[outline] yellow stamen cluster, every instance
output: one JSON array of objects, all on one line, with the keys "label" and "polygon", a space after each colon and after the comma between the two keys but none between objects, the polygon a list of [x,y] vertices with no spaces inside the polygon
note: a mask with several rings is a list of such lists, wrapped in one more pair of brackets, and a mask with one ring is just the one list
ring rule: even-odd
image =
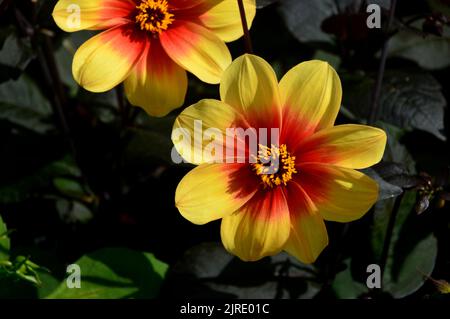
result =
[{"label": "yellow stamen cluster", "polygon": [[155,34],[157,33],[159,34],[163,31],[168,29],[169,25],[174,21],[174,15],[169,12],[169,8],[167,0],[142,0],[139,6],[135,7],[138,9],[138,13],[136,16],[136,23],[140,26],[141,30],[148,31]]},{"label": "yellow stamen cluster", "polygon": [[293,174],[297,173],[295,166],[295,156],[291,156],[288,152],[285,143],[278,147],[273,144],[270,148],[260,144],[257,159],[257,163],[253,164],[253,168],[257,175],[260,176],[261,180],[265,187],[273,188],[280,185],[287,185],[287,182],[291,180]]}]

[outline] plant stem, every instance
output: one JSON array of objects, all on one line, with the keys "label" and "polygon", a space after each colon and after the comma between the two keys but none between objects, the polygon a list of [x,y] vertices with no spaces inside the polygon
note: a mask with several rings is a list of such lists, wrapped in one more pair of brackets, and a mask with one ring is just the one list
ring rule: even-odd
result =
[{"label": "plant stem", "polygon": [[[389,44],[389,34],[387,34],[386,40],[385,40],[383,45],[380,63],[378,71],[377,78],[373,94],[372,101],[368,121],[368,125],[375,123],[377,119],[379,110],[380,102],[380,98],[386,63]],[[387,26],[387,32],[389,33],[394,20],[397,0],[391,0],[391,4],[389,18]]]},{"label": "plant stem", "polygon": [[334,0],[334,4],[337,10],[337,13],[340,14],[341,14],[341,10],[340,7],[339,2],[338,0]]},{"label": "plant stem", "polygon": [[46,63],[42,67],[47,69],[49,74],[50,83],[53,83],[53,88],[55,92],[55,99],[54,97],[55,105],[55,110],[61,125],[63,132],[65,138],[69,146],[75,161],[79,160],[77,151],[75,146],[75,142],[66,117],[64,109],[64,106],[67,105],[67,100],[64,89],[57,66],[51,41],[47,35],[43,35],[44,39],[42,47],[44,54],[44,61],[41,61],[41,63]]},{"label": "plant stem", "polygon": [[47,82],[47,86],[54,92],[54,97],[52,101],[53,110],[58,118],[63,131],[64,137],[68,144],[75,161],[78,162],[79,160],[75,145],[75,143],[66,118],[63,105],[66,105],[67,101],[62,83],[57,66],[51,41],[48,35],[42,33],[43,35],[42,45],[37,37],[40,35],[39,30],[34,27],[20,11],[16,7],[15,12],[15,16],[19,26],[26,35],[30,38],[32,45],[36,50],[45,81]]},{"label": "plant stem", "polygon": [[244,34],[245,45],[246,53],[252,54],[253,52],[252,44],[248,27],[245,10],[243,0],[237,0],[238,3],[241,20],[242,25]]},{"label": "plant stem", "polygon": [[[61,105],[67,105],[67,100],[66,96],[58,68],[54,54],[53,46],[51,41],[48,35],[43,34],[43,42],[42,46],[45,56],[48,68],[49,69],[51,78],[53,82],[55,93],[59,100]],[[64,113],[61,114],[64,116]]]},{"label": "plant stem", "polygon": [[404,192],[398,196],[395,200],[393,208],[389,217],[388,225],[386,231],[383,247],[380,259],[380,266],[382,274],[382,279],[384,275],[390,248],[393,232],[398,214],[404,194]]}]

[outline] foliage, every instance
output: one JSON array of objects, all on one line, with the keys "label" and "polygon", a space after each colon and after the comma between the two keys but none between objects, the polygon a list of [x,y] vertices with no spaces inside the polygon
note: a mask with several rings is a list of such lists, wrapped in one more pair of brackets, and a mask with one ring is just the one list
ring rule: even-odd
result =
[{"label": "foliage", "polygon": [[[82,269],[86,270],[82,275],[83,281],[80,289],[70,289],[64,281],[48,298],[66,299],[75,298],[79,299],[88,298],[102,299],[125,298],[153,298],[158,295],[159,289],[167,269],[167,265],[155,258],[152,254],[133,251],[120,248],[118,249],[111,248],[100,250],[84,256],[75,262]],[[126,259],[126,263],[122,262]]]},{"label": "foliage", "polygon": [[[0,10],[0,298],[168,298],[181,297],[280,298],[435,298],[440,294],[433,282],[449,281],[450,173],[447,104],[450,97],[450,36],[448,23],[440,23],[442,15],[450,15],[442,0],[416,2],[398,1],[393,29],[368,29],[365,24],[368,14],[361,0],[257,0],[258,10],[251,32],[255,52],[270,62],[279,76],[298,63],[313,58],[326,60],[338,70],[343,86],[343,103],[337,123],[368,123],[383,45],[389,38],[388,57],[381,88],[376,124],[387,132],[388,142],[383,162],[364,171],[380,184],[379,202],[363,218],[348,225],[326,223],[331,243],[314,265],[304,265],[283,253],[254,263],[245,263],[228,254],[219,243],[220,223],[214,222],[199,228],[182,219],[174,206],[175,189],[182,176],[191,168],[187,165],[174,165],[170,156],[172,145],[170,135],[174,120],[182,108],[163,118],[151,118],[142,110],[129,105],[121,92],[122,88],[99,94],[88,92],[79,87],[72,77],[71,64],[76,48],[94,33],[90,31],[67,34],[58,29],[51,18],[54,1],[2,1]],[[204,98],[218,98],[218,89],[191,76],[184,108]],[[382,287],[379,291],[366,288],[367,265],[382,263],[386,238],[390,231],[392,235],[387,251]],[[77,264],[81,267],[82,288],[70,290],[66,284],[68,264]],[[243,39],[228,44],[234,58],[243,54]],[[387,20],[391,1],[366,1],[382,5],[382,22]],[[396,217],[391,232],[389,223],[394,213]]]}]

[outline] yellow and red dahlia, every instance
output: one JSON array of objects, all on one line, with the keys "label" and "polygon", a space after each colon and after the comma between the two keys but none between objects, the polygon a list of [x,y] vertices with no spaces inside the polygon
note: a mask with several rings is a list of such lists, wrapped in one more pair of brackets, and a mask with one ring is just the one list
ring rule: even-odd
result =
[{"label": "yellow and red dahlia", "polygon": [[[74,57],[72,70],[75,80],[84,88],[93,92],[105,92],[124,81],[127,98],[132,104],[144,108],[150,115],[163,116],[183,104],[187,88],[187,79],[186,70],[192,73],[205,82],[215,84],[219,83],[221,75],[231,62],[231,57],[225,42],[236,40],[243,34],[237,1],[233,0],[59,0],[53,11],[54,20],[61,29],[68,32],[83,30],[105,30],[87,41],[79,48]],[[246,16],[250,25],[255,15],[255,0],[245,0]]]},{"label": "yellow and red dahlia", "polygon": [[[361,125],[334,125],[340,106],[342,93],[340,80],[334,69],[323,61],[310,61],[299,64],[288,72],[279,83],[271,66],[261,58],[251,55],[244,55],[234,61],[224,73],[220,86],[221,101],[213,100],[204,100],[185,109],[176,120],[172,137],[176,150],[188,161],[198,165],[181,180],[176,191],[175,203],[183,217],[196,224],[203,224],[221,218],[221,238],[226,249],[243,260],[250,261],[276,254],[284,250],[306,263],[313,263],[328,243],[328,236],[324,221],[349,222],[362,217],[376,201],[378,196],[378,186],[376,182],[356,169],[366,168],[379,162],[383,155],[386,143],[386,133],[378,128]],[[237,145],[248,147],[249,143],[229,143],[230,128],[255,129],[246,131],[258,135],[261,127],[268,130],[279,129],[279,137],[276,144],[260,145],[256,160],[250,161],[252,151],[238,149]],[[193,130],[199,119],[209,138],[192,144],[191,137],[198,133]],[[279,169],[267,174],[268,167],[262,159],[268,157],[277,158]],[[223,155],[223,163],[211,161],[218,149]],[[238,154],[245,154],[246,160],[242,161]],[[220,132],[227,138],[216,139]]]}]

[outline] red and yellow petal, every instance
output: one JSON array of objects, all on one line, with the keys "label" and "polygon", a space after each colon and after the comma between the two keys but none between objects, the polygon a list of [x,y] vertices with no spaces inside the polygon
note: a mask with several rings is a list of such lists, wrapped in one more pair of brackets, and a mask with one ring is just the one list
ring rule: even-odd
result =
[{"label": "red and yellow petal", "polygon": [[142,107],[149,115],[161,117],[166,115],[173,110],[181,106],[184,102],[187,89],[187,78],[186,71],[180,67],[169,58],[158,41],[149,41],[140,60],[134,67],[127,79],[125,81],[125,92],[131,104]]},{"label": "red and yellow petal", "polygon": [[325,224],[316,206],[299,184],[293,182],[288,184],[287,191],[287,196],[291,222],[291,229],[290,236],[284,248],[290,254],[294,256],[304,263],[313,263],[328,244],[328,236]]},{"label": "red and yellow petal", "polygon": [[194,12],[198,13],[200,12],[200,8],[199,7],[206,1],[204,0],[171,0],[169,3],[171,10],[176,11],[177,11],[177,15],[180,12],[184,11],[188,11],[188,13],[191,13],[192,9],[196,9],[195,10]]},{"label": "red and yellow petal", "polygon": [[191,171],[182,179],[177,188],[175,198],[176,206],[183,217],[195,224],[204,224],[230,215],[241,207],[255,194],[256,190],[251,180],[246,180],[245,176],[246,172],[245,166],[238,164],[204,164],[195,168]]},{"label": "red and yellow petal", "polygon": [[374,180],[362,173],[352,169],[345,168],[324,164],[308,163],[298,165],[298,174],[295,175],[294,179],[302,188],[307,194],[317,208],[321,216],[326,220],[341,222],[349,222],[361,218],[375,203],[378,197],[378,185]]},{"label": "red and yellow petal", "polygon": [[[335,71],[328,63],[322,61],[314,60],[301,63],[287,72],[280,82],[280,90],[281,100],[283,107],[283,135],[288,135],[292,137],[292,144],[299,142],[306,136],[319,130],[333,126],[341,104],[342,92],[341,83],[339,77]],[[297,134],[300,127],[304,134]]]},{"label": "red and yellow petal", "polygon": [[[204,99],[182,111],[175,121],[172,133],[172,140],[179,155],[186,161],[190,163],[197,164],[216,162],[226,162],[228,158],[234,159],[234,148],[232,153],[227,149],[230,147],[228,137],[230,136],[234,141],[234,136],[231,132],[227,131],[239,117],[235,110],[226,104],[220,101],[209,99]],[[217,153],[222,151],[222,154]],[[233,163],[237,162],[233,160]]]},{"label": "red and yellow petal", "polygon": [[260,191],[251,198],[244,206],[234,213],[223,218],[221,226],[221,235],[224,246],[229,252],[237,256],[244,261],[253,261],[279,253],[285,245],[289,237],[290,229],[290,222],[289,211],[286,199],[281,188],[277,188],[270,191]]},{"label": "red and yellow petal", "polygon": [[371,166],[379,162],[383,156],[387,139],[386,134],[383,130],[373,127],[361,125],[341,125],[322,130],[299,144],[296,154],[298,162],[303,163],[311,162],[314,163],[325,163],[348,168],[361,169]]},{"label": "red and yellow petal", "polygon": [[[237,0],[204,0],[202,5],[206,10],[199,17],[199,19],[203,25],[215,33],[218,37],[227,42],[234,41],[243,35],[243,31],[238,4]],[[255,0],[245,0],[243,1],[248,28],[250,28],[256,13],[256,5]]]},{"label": "red and yellow petal", "polygon": [[133,27],[123,26],[107,30],[86,41],[77,51],[74,57],[72,68],[73,76],[78,83],[87,90],[94,92],[103,92],[111,89],[122,82],[127,78],[135,64],[138,62],[146,45],[145,39],[137,37],[133,32]]},{"label": "red and yellow petal", "polygon": [[277,78],[272,68],[266,61],[259,57],[253,55],[245,54],[235,60],[225,72],[220,84],[220,92],[221,100],[233,107],[244,116],[251,126],[257,128],[261,127],[266,128],[280,128],[281,124],[281,116],[280,99]]},{"label": "red and yellow petal", "polygon": [[160,35],[160,41],[167,53],[176,63],[196,76],[201,80],[207,83],[218,84],[224,70],[228,67],[231,62],[231,56],[229,51],[224,42],[212,32],[200,25],[195,23],[184,21],[177,21],[166,31]]},{"label": "red and yellow petal", "polygon": [[131,0],[59,0],[54,9],[52,15],[58,27],[67,32],[71,32],[88,29],[89,30],[98,30],[110,28],[130,21],[128,17],[135,7],[137,5]]}]

